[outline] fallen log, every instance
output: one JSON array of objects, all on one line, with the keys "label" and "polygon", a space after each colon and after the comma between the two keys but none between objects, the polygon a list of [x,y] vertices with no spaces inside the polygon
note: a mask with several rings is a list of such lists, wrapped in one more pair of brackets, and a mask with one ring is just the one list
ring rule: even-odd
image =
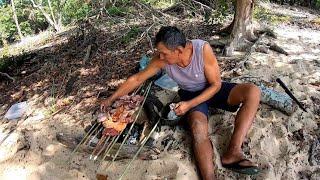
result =
[{"label": "fallen log", "polygon": [[297,105],[287,94],[275,91],[275,90],[268,88],[262,85],[260,85],[261,93],[261,102],[270,106],[281,111],[288,115],[290,115],[297,110]]}]

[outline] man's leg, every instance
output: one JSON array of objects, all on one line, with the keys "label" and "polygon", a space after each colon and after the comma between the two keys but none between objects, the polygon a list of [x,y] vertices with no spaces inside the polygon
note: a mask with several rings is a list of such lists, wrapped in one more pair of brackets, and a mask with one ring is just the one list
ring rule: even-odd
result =
[{"label": "man's leg", "polygon": [[211,142],[208,135],[208,121],[206,115],[201,112],[197,111],[194,111],[189,114],[189,117],[188,122],[191,130],[193,141],[193,148],[198,167],[200,170],[201,175],[203,180],[210,180],[214,179],[214,169],[212,157],[213,152]]},{"label": "man's leg", "polygon": [[[260,89],[256,86],[252,84],[237,84],[231,91],[228,97],[228,104],[233,105],[237,105],[242,103],[242,105],[236,116],[235,122],[234,129],[227,152],[223,155],[222,160],[222,164],[230,164],[238,161],[243,159],[243,154],[241,148],[243,142],[248,131],[251,126],[258,108],[260,100]],[[246,166],[255,165],[251,161],[244,161],[239,164],[241,165]]]}]

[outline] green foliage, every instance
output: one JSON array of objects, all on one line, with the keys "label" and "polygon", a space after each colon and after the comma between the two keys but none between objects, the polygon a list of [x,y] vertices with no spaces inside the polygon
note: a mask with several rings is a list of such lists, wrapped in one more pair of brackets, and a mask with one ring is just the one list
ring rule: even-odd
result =
[{"label": "green foliage", "polygon": [[[39,32],[40,31],[45,29],[49,26],[48,25],[45,19],[42,14],[38,11],[32,8],[27,0],[21,0],[23,1],[16,0],[15,3],[16,12],[21,31],[24,36]],[[0,6],[0,32],[1,36],[0,38],[7,40],[10,42],[15,41],[13,40],[19,39],[17,31],[16,25],[13,18],[13,12],[10,4],[5,4],[7,5]],[[1,41],[0,45],[3,45]]]},{"label": "green foliage", "polygon": [[229,11],[232,6],[233,6],[231,1],[219,0],[216,1],[216,5],[217,7],[212,11],[208,11],[204,14],[205,22],[210,24],[221,23],[230,12]]},{"label": "green foliage", "polygon": [[141,1],[147,4],[151,4],[150,5],[156,8],[167,8],[175,4],[176,2],[177,4],[177,0],[143,0]]},{"label": "green foliage", "polygon": [[85,1],[81,0],[67,0],[62,9],[63,21],[64,24],[68,24],[82,19],[86,17],[91,12],[92,8],[89,4],[85,3]]},{"label": "green foliage", "polygon": [[[30,0],[14,0],[16,12],[21,31],[24,36],[35,34],[39,32],[48,28],[49,24],[44,16],[41,11],[37,8],[33,7]],[[60,4],[64,1],[58,0],[51,0],[51,4],[56,21],[58,21],[59,15],[60,13],[62,16],[62,20],[63,26],[79,20],[86,18],[92,10],[91,5],[86,3],[84,0],[66,0],[64,4]],[[12,9],[10,4],[5,4],[0,7],[0,38],[4,39],[10,42],[12,42],[19,39],[16,26],[13,18],[13,14]],[[43,7],[44,11],[50,15],[51,15],[48,0],[35,0],[35,3]],[[4,45],[2,43],[0,40],[0,47]]]},{"label": "green foliage", "polygon": [[122,43],[126,44],[130,42],[133,38],[136,38],[141,31],[139,28],[140,27],[134,26],[133,26],[128,33],[124,36],[123,37],[121,40]]},{"label": "green foliage", "polygon": [[12,12],[10,6],[6,5],[4,5],[0,10],[0,15],[1,13],[0,20],[0,32],[1,36],[0,38],[4,39],[13,38],[14,34],[16,30],[15,23],[14,25],[14,20],[12,18]]},{"label": "green foliage", "polygon": [[126,12],[128,12],[128,9],[124,7],[120,7],[113,6],[109,7],[106,11],[107,11],[109,15],[114,16],[122,16],[126,15]]},{"label": "green foliage", "polygon": [[320,0],[316,0],[316,4],[315,2],[316,6],[316,9],[320,9]]}]

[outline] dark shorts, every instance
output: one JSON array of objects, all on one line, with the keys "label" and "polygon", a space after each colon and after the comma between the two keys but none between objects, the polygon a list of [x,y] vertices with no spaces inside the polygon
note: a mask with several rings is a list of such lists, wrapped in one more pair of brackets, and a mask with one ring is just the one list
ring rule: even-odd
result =
[{"label": "dark shorts", "polygon": [[[233,87],[234,87],[238,84],[234,83],[222,82],[221,89],[210,99],[196,106],[189,110],[189,113],[195,111],[199,111],[203,113],[207,116],[208,116],[209,112],[209,107],[212,107],[232,112],[236,112],[238,109],[240,105],[230,105],[227,103],[228,97]],[[188,91],[180,89],[178,92],[179,96],[182,101],[186,101],[190,100],[194,98],[203,92],[204,90],[193,92]]]}]

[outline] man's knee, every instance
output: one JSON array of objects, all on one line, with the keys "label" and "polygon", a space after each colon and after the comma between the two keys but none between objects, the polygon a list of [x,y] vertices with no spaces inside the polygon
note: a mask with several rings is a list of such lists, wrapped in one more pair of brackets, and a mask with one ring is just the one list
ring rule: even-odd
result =
[{"label": "man's knee", "polygon": [[190,120],[190,126],[193,139],[195,143],[200,143],[208,139],[208,131],[207,120],[199,119],[193,119],[195,120]]},{"label": "man's knee", "polygon": [[248,101],[252,102],[253,101],[258,102],[260,101],[261,91],[259,87],[251,83],[246,85],[247,86],[246,89],[244,97],[244,102]]}]

